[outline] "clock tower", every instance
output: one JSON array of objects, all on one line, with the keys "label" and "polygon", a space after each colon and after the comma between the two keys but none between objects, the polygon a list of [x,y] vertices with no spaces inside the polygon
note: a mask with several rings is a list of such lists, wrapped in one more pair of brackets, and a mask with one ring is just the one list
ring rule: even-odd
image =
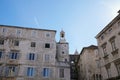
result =
[{"label": "clock tower", "polygon": [[68,42],[66,42],[65,36],[65,32],[62,30],[61,29],[60,35],[60,39],[58,43],[57,44],[57,57],[58,61],[63,62],[69,62],[69,46]]}]

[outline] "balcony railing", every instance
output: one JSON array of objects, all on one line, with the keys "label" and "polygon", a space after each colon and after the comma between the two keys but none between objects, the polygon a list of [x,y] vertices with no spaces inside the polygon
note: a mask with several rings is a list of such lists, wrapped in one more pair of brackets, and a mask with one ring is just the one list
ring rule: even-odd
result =
[{"label": "balcony railing", "polygon": [[117,54],[118,54],[118,49],[115,50],[111,52],[113,56]]},{"label": "balcony railing", "polygon": [[113,60],[118,60],[116,59],[120,58],[120,54],[118,53],[119,49],[117,49],[111,52],[111,53],[113,56]]},{"label": "balcony railing", "polygon": [[17,59],[9,59],[7,62],[7,64],[17,64],[15,65],[19,64],[19,63]]},{"label": "balcony railing", "polygon": [[104,58],[105,65],[109,63],[109,58],[107,54]]}]

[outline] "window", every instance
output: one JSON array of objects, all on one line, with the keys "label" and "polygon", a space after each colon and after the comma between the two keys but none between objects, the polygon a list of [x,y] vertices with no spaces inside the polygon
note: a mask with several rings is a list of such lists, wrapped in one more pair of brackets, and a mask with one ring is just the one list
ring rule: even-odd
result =
[{"label": "window", "polygon": [[4,40],[2,38],[0,41],[0,45],[4,45]]},{"label": "window", "polygon": [[62,51],[62,54],[64,54],[64,51]]},{"label": "window", "polygon": [[61,69],[60,68],[59,73],[60,78],[64,78],[64,69]]},{"label": "window", "polygon": [[3,51],[0,51],[0,59],[1,59],[3,55]]},{"label": "window", "polygon": [[50,75],[50,69],[48,68],[44,68],[43,71],[43,77],[49,77]]},{"label": "window", "polygon": [[50,59],[50,55],[49,54],[45,54],[45,61],[49,61]]},{"label": "window", "polygon": [[10,59],[18,59],[18,52],[11,52],[10,55]]},{"label": "window", "polygon": [[105,39],[104,38],[103,34],[101,37],[101,40]]},{"label": "window", "polygon": [[0,66],[0,77],[2,75],[3,67],[1,63]]},{"label": "window", "polygon": [[96,64],[97,68],[100,68],[100,61],[98,60],[96,60]]},{"label": "window", "polygon": [[21,35],[21,30],[17,30],[16,34],[19,36]]},{"label": "window", "polygon": [[19,40],[14,40],[14,46],[19,46]]},{"label": "window", "polygon": [[109,31],[110,34],[112,32],[112,28],[110,28]]},{"label": "window", "polygon": [[46,37],[50,37],[50,33],[46,33]]},{"label": "window", "polygon": [[29,60],[35,60],[35,54],[34,53],[30,53],[29,56]]},{"label": "window", "polygon": [[112,50],[113,51],[117,50],[116,49],[115,39],[114,39],[109,42],[111,42]]},{"label": "window", "polygon": [[105,43],[102,47],[104,55],[105,57],[107,54],[106,45]]},{"label": "window", "polygon": [[36,43],[35,42],[31,42],[31,47],[36,47]]},{"label": "window", "polygon": [[7,70],[7,74],[6,72],[7,76],[16,76],[17,74],[17,66],[8,66],[6,70]]},{"label": "window", "polygon": [[29,77],[33,77],[35,74],[35,68],[31,67],[28,67],[27,70],[27,76]]},{"label": "window", "polygon": [[5,29],[4,27],[2,30],[3,33],[6,33],[7,31],[6,27]]},{"label": "window", "polygon": [[117,72],[118,70],[118,75],[120,75],[120,63],[118,64],[116,64]]},{"label": "window", "polygon": [[35,37],[37,33],[34,29],[31,33],[31,36],[34,37]]},{"label": "window", "polygon": [[48,43],[46,43],[45,46],[45,48],[50,48],[50,44]]},{"label": "window", "polygon": [[108,78],[112,77],[111,76],[111,72],[110,65],[108,65],[107,67],[106,65],[107,75],[108,73]]},{"label": "window", "polygon": [[67,59],[65,59],[65,62],[67,62]]},{"label": "window", "polygon": [[104,45],[103,50],[104,55],[107,55],[106,45],[105,47]]}]

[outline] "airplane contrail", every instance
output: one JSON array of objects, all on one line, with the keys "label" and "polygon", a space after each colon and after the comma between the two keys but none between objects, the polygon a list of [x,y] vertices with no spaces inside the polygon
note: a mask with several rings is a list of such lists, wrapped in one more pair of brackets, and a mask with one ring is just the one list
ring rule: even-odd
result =
[{"label": "airplane contrail", "polygon": [[34,19],[37,26],[40,27],[37,17],[35,15]]}]

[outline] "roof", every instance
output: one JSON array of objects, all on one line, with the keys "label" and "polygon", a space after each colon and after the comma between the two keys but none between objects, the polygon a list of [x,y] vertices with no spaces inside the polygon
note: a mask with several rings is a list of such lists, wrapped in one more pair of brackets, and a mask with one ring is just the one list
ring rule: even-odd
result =
[{"label": "roof", "polygon": [[117,12],[119,13],[109,24],[105,26],[106,27],[101,30],[103,31],[101,31],[97,34],[95,38],[98,38],[99,37],[107,30],[120,19],[120,10]]},{"label": "roof", "polygon": [[91,45],[87,47],[83,47],[83,48],[79,55],[78,60],[79,62],[80,56],[83,52],[85,49],[98,49],[98,46],[92,45]]},{"label": "roof", "polygon": [[87,47],[83,47],[83,48],[80,54],[81,55],[84,50],[87,49],[98,49],[98,47],[94,45],[91,45]]},{"label": "roof", "polygon": [[47,31],[51,31],[56,32],[56,30],[52,30],[44,29],[35,28],[25,27],[18,26],[6,25],[0,25],[0,26],[5,27],[18,28],[25,29],[38,30]]}]

